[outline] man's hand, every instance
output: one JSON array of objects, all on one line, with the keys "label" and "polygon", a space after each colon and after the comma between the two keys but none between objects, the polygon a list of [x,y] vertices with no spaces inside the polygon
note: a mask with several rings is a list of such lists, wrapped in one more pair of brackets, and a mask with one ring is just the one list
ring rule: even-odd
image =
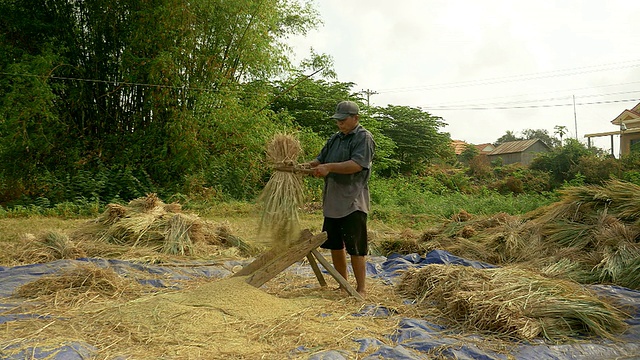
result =
[{"label": "man's hand", "polygon": [[330,172],[330,164],[320,164],[313,168],[315,170],[313,175],[316,177],[323,177],[327,176]]}]

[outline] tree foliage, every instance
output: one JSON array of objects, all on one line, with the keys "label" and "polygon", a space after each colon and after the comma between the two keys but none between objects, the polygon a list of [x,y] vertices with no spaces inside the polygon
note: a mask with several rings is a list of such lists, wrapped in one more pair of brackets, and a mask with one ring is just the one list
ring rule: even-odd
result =
[{"label": "tree foliage", "polygon": [[531,170],[538,170],[547,172],[551,174],[553,186],[558,186],[567,181],[571,180],[576,175],[572,171],[580,162],[581,157],[589,156],[593,154],[585,145],[574,139],[566,139],[564,145],[553,149],[549,152],[540,154],[534,159],[530,165]]},{"label": "tree foliage", "polygon": [[[12,1],[0,1],[0,96],[0,160],[4,165],[0,171],[6,182],[22,183],[28,196],[35,196],[40,191],[35,180],[44,174],[76,174],[80,171],[96,171],[101,167],[111,168],[126,167],[141,170],[163,187],[179,184],[196,174],[207,174],[220,169],[218,164],[245,157],[255,158],[220,176],[240,187],[260,177],[258,172],[249,174],[253,160],[258,161],[256,146],[269,130],[268,114],[258,112],[266,105],[267,88],[251,88],[263,94],[247,93],[246,88],[248,83],[272,77],[290,68],[283,39],[290,34],[303,33],[317,24],[317,14],[310,5],[291,0],[197,0],[186,2],[171,0],[78,1],[64,0],[38,1],[34,0]],[[242,196],[244,191],[238,190],[235,195]]]},{"label": "tree foliage", "polygon": [[402,173],[414,173],[421,167],[437,159],[444,159],[453,157],[453,152],[450,145],[451,141],[449,134],[440,132],[440,128],[446,126],[442,118],[434,116],[418,108],[390,105],[386,107],[375,108],[374,118],[378,120],[382,127],[382,133],[393,141],[397,148],[392,156],[398,163],[397,170]]}]

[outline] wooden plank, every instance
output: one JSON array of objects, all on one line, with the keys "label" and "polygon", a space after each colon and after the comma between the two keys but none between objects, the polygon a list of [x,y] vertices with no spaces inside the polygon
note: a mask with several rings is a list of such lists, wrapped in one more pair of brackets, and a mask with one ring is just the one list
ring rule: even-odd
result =
[{"label": "wooden plank", "polygon": [[351,296],[353,296],[362,301],[364,301],[364,299],[348,282],[320,253],[314,248],[311,252],[316,258],[323,266],[336,280]]},{"label": "wooden plank", "polygon": [[[244,267],[233,275],[231,277],[240,276],[246,276],[251,274],[262,267],[266,265],[272,261],[283,253],[283,248],[276,246],[267,251],[261,255],[252,262]],[[313,235],[307,228],[301,232],[299,242],[308,241]]]},{"label": "wooden plank", "polygon": [[321,271],[316,262],[314,255],[313,256],[311,252],[307,254],[307,258],[312,269],[321,286],[326,286],[327,284]]},{"label": "wooden plank", "polygon": [[259,287],[296,262],[302,259],[313,250],[326,241],[327,237],[326,231],[313,236],[309,239],[300,241],[288,247],[279,249],[277,254],[271,259],[262,259],[264,264],[248,275],[246,282],[252,286]]}]

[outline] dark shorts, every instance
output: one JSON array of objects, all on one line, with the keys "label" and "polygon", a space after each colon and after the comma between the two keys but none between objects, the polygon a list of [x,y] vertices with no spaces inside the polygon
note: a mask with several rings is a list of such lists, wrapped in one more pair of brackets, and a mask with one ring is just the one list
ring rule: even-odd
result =
[{"label": "dark shorts", "polygon": [[327,240],[321,246],[321,248],[335,250],[345,249],[349,255],[360,256],[364,256],[368,254],[367,221],[367,214],[361,211],[356,211],[342,218],[326,218],[325,216],[322,231],[327,232]]}]

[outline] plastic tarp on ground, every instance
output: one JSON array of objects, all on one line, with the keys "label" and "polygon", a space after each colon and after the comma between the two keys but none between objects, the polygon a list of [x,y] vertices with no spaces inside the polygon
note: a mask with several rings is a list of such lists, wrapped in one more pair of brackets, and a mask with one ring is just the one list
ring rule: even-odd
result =
[{"label": "plastic tarp on ground", "polygon": [[[600,294],[627,306],[632,312],[632,318],[627,321],[629,328],[616,342],[604,339],[595,341],[561,345],[550,345],[542,341],[527,343],[514,343],[508,355],[484,350],[475,345],[482,342],[483,338],[479,334],[465,337],[460,334],[450,334],[432,319],[401,318],[398,328],[385,339],[362,338],[353,340],[359,344],[359,352],[372,354],[364,359],[427,359],[429,350],[437,348],[442,357],[460,359],[555,359],[559,360],[590,359],[640,358],[640,292],[615,286],[596,285],[591,287]],[[75,260],[60,260],[48,263],[11,267],[0,267],[0,324],[35,316],[30,314],[7,314],[7,310],[16,308],[18,299],[10,297],[14,290],[21,285],[35,280],[44,275],[53,274],[83,263],[91,263],[103,267],[109,267],[120,274],[135,277],[139,282],[159,287],[177,287],[180,281],[199,277],[222,278],[230,276],[233,268],[239,265],[245,265],[250,261],[227,261],[213,265],[193,263],[186,267],[148,265],[119,260],[88,258]],[[462,259],[442,250],[434,250],[424,256],[416,254],[367,258],[367,276],[381,278],[391,286],[396,282],[400,271],[432,264],[452,264],[482,268],[496,267],[490,264]],[[26,348],[16,355],[3,355],[4,345],[0,344],[0,359],[45,359],[65,360],[86,359],[98,350],[91,344],[75,342],[53,349]],[[311,360],[345,360],[349,358],[349,352],[337,349],[308,355]],[[389,316],[389,311],[382,306],[370,305],[352,316]],[[297,263],[286,270],[305,276],[315,276],[308,265]],[[291,349],[299,356],[307,352],[305,348]]]}]

